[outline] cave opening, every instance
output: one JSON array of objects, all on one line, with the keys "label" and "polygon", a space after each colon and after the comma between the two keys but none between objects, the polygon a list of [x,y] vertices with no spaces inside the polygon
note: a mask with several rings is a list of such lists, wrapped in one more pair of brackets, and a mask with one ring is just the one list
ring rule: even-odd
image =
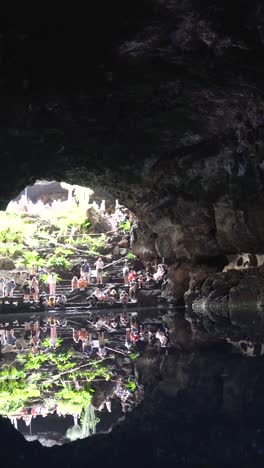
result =
[{"label": "cave opening", "polygon": [[[61,182],[40,180],[22,190],[18,196],[9,203],[5,212],[1,212],[0,247],[1,251],[0,338],[0,414],[9,418],[13,425],[30,441],[38,440],[42,445],[51,446],[85,438],[93,434],[108,431],[116,421],[139,404],[143,397],[143,389],[135,377],[134,361],[139,355],[136,347],[132,346],[132,328],[137,341],[140,332],[137,309],[137,301],[128,291],[128,283],[124,282],[124,267],[131,273],[137,260],[130,247],[130,230],[135,216],[100,186],[93,189]],[[101,258],[103,273],[101,277],[96,264]],[[55,279],[55,285],[50,283],[52,274]]]}]

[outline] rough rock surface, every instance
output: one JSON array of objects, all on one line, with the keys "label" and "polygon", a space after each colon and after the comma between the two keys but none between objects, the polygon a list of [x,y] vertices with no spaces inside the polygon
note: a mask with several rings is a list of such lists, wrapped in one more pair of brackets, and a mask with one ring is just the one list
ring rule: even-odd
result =
[{"label": "rough rock surface", "polygon": [[[103,186],[137,215],[144,234],[140,244],[134,244],[136,254],[149,257],[164,257],[169,264],[188,261],[193,265],[240,252],[263,253],[263,172],[264,168],[263,137],[264,113],[262,67],[263,45],[263,7],[260,1],[247,2],[215,0],[211,2],[146,0],[131,3],[125,1],[91,7],[88,23],[73,9],[62,12],[53,11],[48,36],[44,13],[35,32],[23,22],[23,34],[15,18],[13,28],[3,33],[1,40],[2,65],[0,87],[2,103],[0,114],[2,123],[0,156],[5,168],[0,177],[2,206],[29,183],[39,178],[63,180],[79,184]],[[61,16],[64,24],[72,24],[77,32],[71,36],[66,27],[60,32]],[[18,163],[13,172],[14,160]]]},{"label": "rough rock surface", "polygon": [[[216,264],[221,271],[226,256],[241,253],[263,254],[264,227],[263,196],[264,148],[263,144],[264,118],[263,52],[264,46],[264,13],[262,0],[218,0],[126,0],[111,2],[89,2],[89,15],[71,1],[60,8],[46,6],[41,11],[38,2],[28,12],[24,1],[16,9],[8,2],[9,16],[2,14],[0,87],[1,101],[0,115],[1,203],[2,208],[27,185],[37,179],[60,180],[81,185],[102,186],[138,216],[140,234],[135,243],[135,252],[148,260],[158,256],[179,268],[188,261],[191,266]],[[14,431],[1,421],[1,455],[3,460],[8,446],[12,454],[10,463],[21,467],[21,458],[29,466],[45,460],[45,466],[85,466],[93,460],[97,467],[104,453],[110,454],[108,463],[126,465],[128,455],[137,466],[140,450],[151,465],[227,466],[231,459],[238,466],[263,466],[263,392],[248,394],[238,380],[233,384],[232,377],[236,370],[245,370],[245,381],[256,382],[263,389],[261,364],[257,361],[249,372],[248,363],[226,369],[220,364],[220,375],[214,372],[216,359],[202,364],[200,358],[194,380],[190,400],[175,390],[178,378],[173,378],[171,404],[166,390],[166,404],[157,398],[142,411],[136,413],[114,434],[56,449],[44,450],[12,437]],[[229,383],[231,394],[238,393],[243,411],[236,417],[217,412],[210,397],[221,399],[222,390]],[[186,366],[194,374],[196,367],[187,361]],[[209,374],[211,393],[207,392]]]},{"label": "rough rock surface", "polygon": [[262,339],[264,328],[264,269],[262,265],[258,268],[248,268],[244,270],[229,270],[224,273],[214,273],[207,275],[193,275],[193,282],[189,290],[185,295],[185,301],[188,307],[187,316],[195,325],[213,335],[258,337]]},{"label": "rough rock surface", "polygon": [[11,270],[15,269],[15,265],[12,259],[11,259],[7,257],[0,257],[0,269],[3,270]]}]

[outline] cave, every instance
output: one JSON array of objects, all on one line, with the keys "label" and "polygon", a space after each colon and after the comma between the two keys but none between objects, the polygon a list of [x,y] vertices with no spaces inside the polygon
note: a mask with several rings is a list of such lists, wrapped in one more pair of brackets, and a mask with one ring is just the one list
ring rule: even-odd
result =
[{"label": "cave", "polygon": [[[164,260],[170,269],[164,295],[175,306],[185,303],[188,307],[172,320],[175,331],[175,348],[171,355],[147,358],[142,372],[147,400],[109,433],[60,448],[44,449],[34,442],[28,444],[4,419],[0,420],[2,460],[8,461],[10,466],[44,464],[60,466],[85,466],[89,463],[122,466],[130,459],[133,464],[188,466],[263,466],[263,369],[262,350],[254,357],[228,353],[232,346],[243,350],[263,347],[264,272],[261,260],[264,254],[263,189],[264,154],[263,149],[264,110],[263,85],[264,9],[261,1],[189,0],[141,0],[89,3],[88,13],[70,1],[61,9],[57,6],[30,9],[22,3],[15,11],[10,4],[2,15],[0,84],[1,102],[0,147],[1,151],[0,204],[1,210],[27,186],[41,179],[85,186],[100,186],[134,213],[138,220],[133,229],[131,244],[134,252],[144,263]],[[249,260],[243,269],[227,268],[245,255]],[[219,336],[229,339],[218,344]]]}]

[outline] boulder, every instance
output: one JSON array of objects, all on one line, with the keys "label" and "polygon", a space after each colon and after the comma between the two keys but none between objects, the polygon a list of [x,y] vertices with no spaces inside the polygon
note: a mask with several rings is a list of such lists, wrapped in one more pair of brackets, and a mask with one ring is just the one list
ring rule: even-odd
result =
[{"label": "boulder", "polygon": [[7,257],[0,257],[0,270],[11,270],[15,269],[15,265],[12,259],[11,259]]}]

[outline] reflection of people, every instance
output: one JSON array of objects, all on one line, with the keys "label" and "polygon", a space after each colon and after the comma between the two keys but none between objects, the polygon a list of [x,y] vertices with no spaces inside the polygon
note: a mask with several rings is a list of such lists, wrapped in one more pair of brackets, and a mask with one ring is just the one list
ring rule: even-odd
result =
[{"label": "reflection of people", "polygon": [[103,333],[99,333],[99,343],[98,356],[102,358],[106,356],[107,352],[106,348],[105,347],[104,333],[102,332]]},{"label": "reflection of people", "polygon": [[48,319],[48,322],[50,326],[50,343],[51,347],[56,348],[57,340],[57,322],[54,317],[55,316],[53,316]]}]

